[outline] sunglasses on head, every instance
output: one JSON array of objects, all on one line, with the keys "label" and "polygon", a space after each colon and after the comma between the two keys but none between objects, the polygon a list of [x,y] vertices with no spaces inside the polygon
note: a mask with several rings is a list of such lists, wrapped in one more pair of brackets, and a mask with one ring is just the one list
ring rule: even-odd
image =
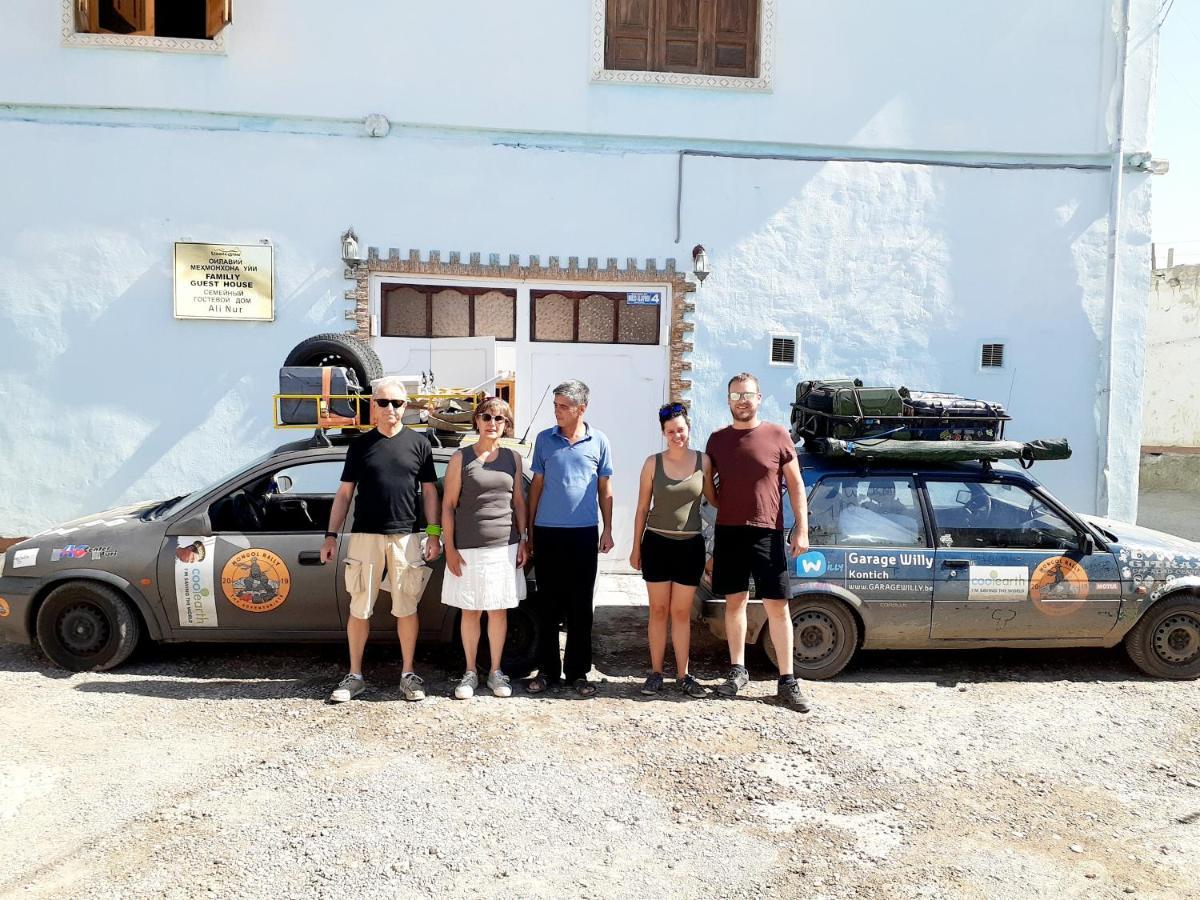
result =
[{"label": "sunglasses on head", "polygon": [[661,422],[665,422],[672,418],[686,414],[686,407],[680,403],[673,403],[665,405],[660,408],[658,414]]},{"label": "sunglasses on head", "polygon": [[397,409],[403,407],[407,401],[403,400],[378,398],[377,398],[374,401],[377,406],[381,408],[386,408],[390,406]]},{"label": "sunglasses on head", "polygon": [[478,418],[485,423],[490,423],[494,421],[500,424],[504,424],[507,420],[505,416],[499,414],[495,415],[485,412],[479,414]]}]

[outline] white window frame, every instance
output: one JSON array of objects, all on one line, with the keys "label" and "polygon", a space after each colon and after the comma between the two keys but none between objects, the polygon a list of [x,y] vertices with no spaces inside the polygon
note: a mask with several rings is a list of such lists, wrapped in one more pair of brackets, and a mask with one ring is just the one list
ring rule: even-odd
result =
[{"label": "white window frame", "polygon": [[591,0],[591,82],[598,83],[686,87],[758,92],[769,92],[773,89],[776,21],[778,0],[760,0],[758,53],[759,72],[757,77],[746,77],[650,71],[614,70],[605,68],[606,0]]},{"label": "white window frame", "polygon": [[226,55],[225,33],[231,25],[224,28],[211,39],[201,39],[131,35],[81,33],[76,30],[76,0],[61,0],[61,45],[69,47],[104,48],[206,55]]},{"label": "white window frame", "polygon": [[[795,368],[799,368],[801,347],[800,336],[798,333],[770,333],[768,336],[768,345],[767,364],[772,367]],[[795,359],[792,363],[776,361],[772,359],[772,352],[774,340],[777,339],[788,339],[794,342]]]}]

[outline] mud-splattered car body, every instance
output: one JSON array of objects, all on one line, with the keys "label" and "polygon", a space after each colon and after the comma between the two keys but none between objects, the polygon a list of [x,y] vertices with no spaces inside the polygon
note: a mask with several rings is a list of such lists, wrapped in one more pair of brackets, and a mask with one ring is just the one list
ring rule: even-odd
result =
[{"label": "mud-splattered car body", "polygon": [[[299,441],[285,445],[195,493],[165,501],[128,506],[54,526],[6,550],[0,572],[0,640],[38,644],[57,663],[71,669],[109,669],[127,658],[141,634],[161,642],[231,642],[343,640],[350,605],[343,574],[347,540],[340,540],[336,564],[320,564],[319,552],[345,457],[348,438],[334,437],[331,442]],[[511,674],[530,670],[537,628],[528,610],[536,591],[531,567],[526,570],[528,596],[521,608],[510,612],[504,664]],[[440,603],[443,560],[436,560],[418,610],[422,639],[453,640],[456,634],[456,612]],[[372,633],[380,639],[396,639],[386,579],[382,579],[383,591],[371,620]],[[440,478],[453,450],[434,447],[434,462]]]},{"label": "mud-splattered car body", "polygon": [[[1200,676],[1200,544],[1135,526],[1073,513],[1023,470],[979,464],[891,465],[835,462],[802,452],[800,456],[809,502],[811,550],[792,563],[791,603],[796,670],[810,678],[832,677],[848,663],[857,649],[1113,646],[1123,641],[1133,661],[1147,673],[1172,679]],[[717,635],[724,636],[724,601],[712,594],[706,578],[697,593],[697,612]],[[752,599],[748,612],[747,642],[758,642],[774,658],[763,606]]]}]

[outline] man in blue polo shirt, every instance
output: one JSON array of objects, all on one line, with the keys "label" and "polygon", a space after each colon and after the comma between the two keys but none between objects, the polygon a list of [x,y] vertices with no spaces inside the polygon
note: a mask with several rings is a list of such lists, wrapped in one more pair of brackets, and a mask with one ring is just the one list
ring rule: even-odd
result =
[{"label": "man in blue polo shirt", "polygon": [[[612,473],[610,446],[604,434],[586,424],[583,418],[590,395],[586,384],[573,379],[554,387],[554,411],[557,425],[537,435],[531,467],[533,477],[528,499],[529,519],[533,524],[533,538],[529,549],[536,554],[540,628],[538,646],[539,673],[526,685],[529,693],[539,694],[558,682],[561,672],[580,697],[592,697],[597,687],[586,678],[592,667],[593,594],[597,572],[597,552],[608,553],[614,545],[611,529],[613,501],[610,481]],[[565,620],[567,634],[566,645],[561,666],[558,647],[559,622]],[[600,520],[604,526],[597,535]]]}]

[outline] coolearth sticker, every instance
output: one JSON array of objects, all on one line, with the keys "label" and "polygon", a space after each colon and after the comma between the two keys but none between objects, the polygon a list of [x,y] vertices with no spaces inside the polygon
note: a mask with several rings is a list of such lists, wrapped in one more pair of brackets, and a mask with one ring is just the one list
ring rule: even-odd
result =
[{"label": "coolearth sticker", "polygon": [[1029,571],[1026,566],[1002,566],[970,565],[970,580],[968,600],[1024,600],[1028,597]]},{"label": "coolearth sticker", "polygon": [[218,623],[214,589],[214,571],[213,558],[215,538],[211,537],[178,537],[174,551],[176,594],[180,626],[185,627],[217,627]]}]

